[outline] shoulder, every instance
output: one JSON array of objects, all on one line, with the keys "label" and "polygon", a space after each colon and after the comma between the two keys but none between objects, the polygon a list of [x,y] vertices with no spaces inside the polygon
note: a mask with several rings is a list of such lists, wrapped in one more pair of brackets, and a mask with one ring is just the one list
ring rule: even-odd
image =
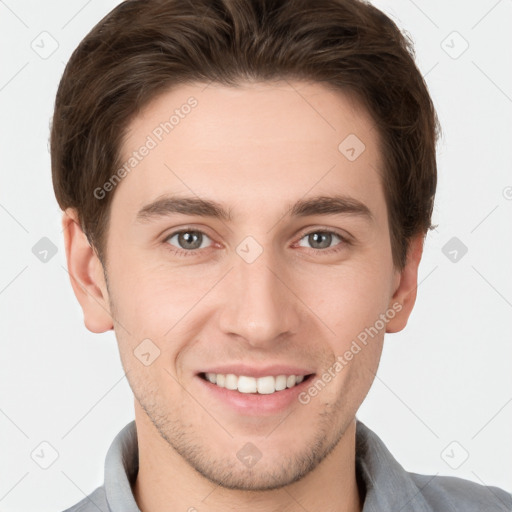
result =
[{"label": "shoulder", "polygon": [[103,486],[99,486],[101,487],[96,488],[92,493],[84,498],[79,502],[64,511],[65,512],[110,512],[107,502],[106,497],[105,490]]},{"label": "shoulder", "polygon": [[436,510],[470,512],[474,511],[499,512],[512,512],[512,494],[498,487],[482,485],[471,481],[456,477],[433,475],[424,475],[413,473],[408,473],[429,505]]},{"label": "shoulder", "polygon": [[512,512],[512,495],[504,490],[496,487],[483,485],[456,477],[436,475],[425,475],[406,471],[392,455],[379,437],[371,430],[358,420],[356,434],[356,461],[360,476],[366,488],[365,511],[378,512],[385,510],[397,510],[421,512]]}]

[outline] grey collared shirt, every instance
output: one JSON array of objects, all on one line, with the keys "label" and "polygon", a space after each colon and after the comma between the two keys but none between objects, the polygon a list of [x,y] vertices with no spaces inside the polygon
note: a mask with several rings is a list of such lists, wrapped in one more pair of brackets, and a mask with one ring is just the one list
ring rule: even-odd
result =
[{"label": "grey collared shirt", "polygon": [[[378,436],[358,420],[356,432],[356,455],[358,479],[364,498],[363,512],[512,512],[512,494],[496,487],[485,486],[455,477],[422,475],[406,472],[392,456]],[[140,512],[130,487],[134,484],[138,470],[138,449],[135,420],[123,428],[115,438],[106,456],[104,484],[65,512]]]}]

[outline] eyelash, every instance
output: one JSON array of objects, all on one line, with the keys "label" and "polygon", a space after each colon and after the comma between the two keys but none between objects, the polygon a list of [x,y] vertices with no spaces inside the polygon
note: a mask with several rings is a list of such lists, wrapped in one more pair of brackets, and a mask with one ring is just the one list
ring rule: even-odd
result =
[{"label": "eyelash", "polygon": [[[197,229],[188,228],[170,233],[163,241],[165,246],[171,253],[180,257],[196,256],[200,251],[209,249],[211,247],[200,249],[192,249],[190,250],[180,249],[167,242],[173,237],[182,233],[191,232],[199,233],[211,239],[206,233]],[[307,236],[315,233],[328,234],[334,235],[342,241],[331,248],[319,249],[309,248],[309,250],[315,252],[315,253],[330,254],[337,252],[343,249],[343,247],[351,245],[350,240],[346,237],[335,231],[328,229],[316,229],[305,233],[299,238],[299,242]]]}]

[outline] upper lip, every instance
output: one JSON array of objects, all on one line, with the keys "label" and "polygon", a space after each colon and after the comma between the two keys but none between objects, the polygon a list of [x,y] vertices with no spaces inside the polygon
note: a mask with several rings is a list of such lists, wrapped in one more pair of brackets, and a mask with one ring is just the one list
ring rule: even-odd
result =
[{"label": "upper lip", "polygon": [[262,367],[257,367],[244,364],[236,364],[232,365],[220,365],[207,368],[197,373],[233,374],[239,376],[261,377],[268,376],[288,375],[305,376],[314,373],[314,371],[304,367],[281,364],[275,364]]}]

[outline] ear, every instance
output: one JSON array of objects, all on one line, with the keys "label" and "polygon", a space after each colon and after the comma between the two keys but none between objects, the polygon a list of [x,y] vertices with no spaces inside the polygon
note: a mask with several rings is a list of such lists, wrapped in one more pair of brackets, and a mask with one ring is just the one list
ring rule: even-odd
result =
[{"label": "ear", "polygon": [[422,233],[411,239],[408,250],[406,264],[402,271],[397,271],[395,283],[395,289],[389,305],[390,309],[396,311],[396,315],[387,322],[386,333],[391,333],[398,332],[404,329],[414,306],[416,300],[417,290],[418,267],[422,256],[424,237]]},{"label": "ear", "polygon": [[108,293],[103,272],[103,267],[96,253],[91,246],[80,226],[77,214],[75,209],[69,208],[64,211],[62,219],[67,264],[72,287],[83,311],[85,327],[93,333],[101,333],[113,329],[113,323],[110,310]]}]

